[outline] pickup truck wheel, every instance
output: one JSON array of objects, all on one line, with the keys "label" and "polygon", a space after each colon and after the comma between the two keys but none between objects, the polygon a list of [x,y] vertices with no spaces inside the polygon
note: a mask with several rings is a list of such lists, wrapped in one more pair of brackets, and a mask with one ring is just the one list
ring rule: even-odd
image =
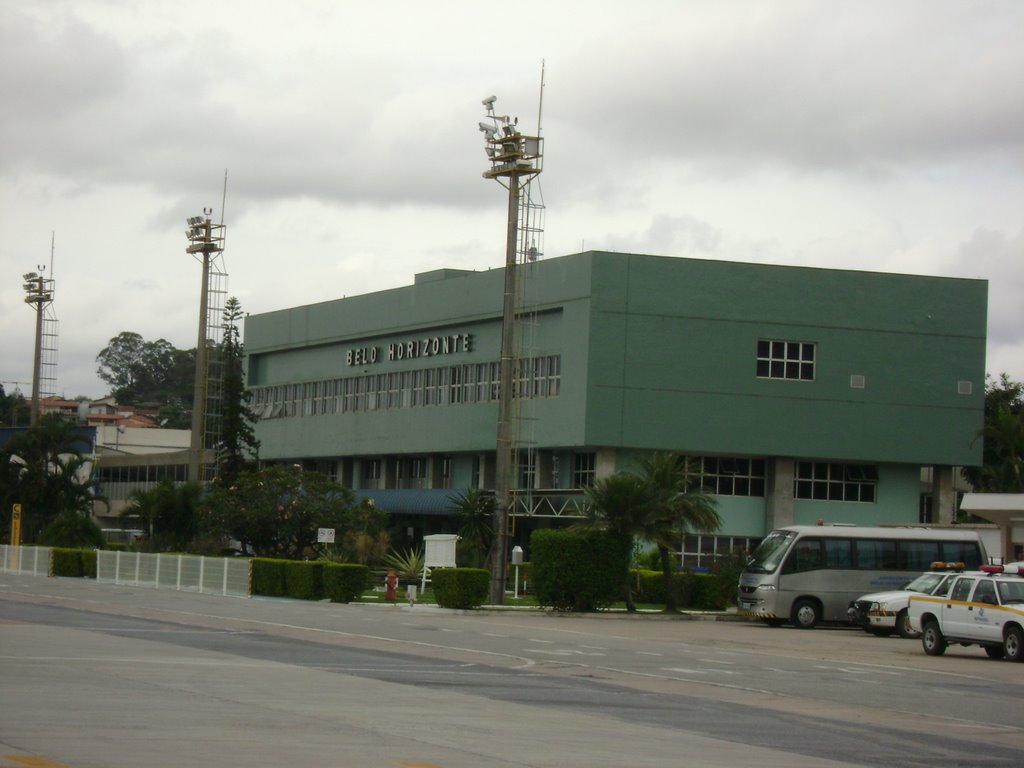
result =
[{"label": "pickup truck wheel", "polygon": [[801,599],[794,604],[791,613],[791,621],[794,626],[800,629],[810,629],[815,627],[820,620],[820,609],[816,603],[809,599]]},{"label": "pickup truck wheel", "polygon": [[920,633],[913,630],[909,622],[909,618],[907,609],[901,609],[896,617],[896,627],[899,634],[902,638],[915,638],[920,636]]},{"label": "pickup truck wheel", "polygon": [[921,638],[923,648],[926,654],[934,656],[940,656],[944,654],[947,644],[942,632],[936,620],[930,620],[924,624],[922,631]]},{"label": "pickup truck wheel", "polygon": [[1001,646],[993,646],[985,646],[984,649],[989,658],[998,660],[1004,658],[1004,648]]},{"label": "pickup truck wheel", "polygon": [[1018,662],[1024,661],[1024,630],[1017,626],[1012,626],[1006,629],[1002,649],[1007,660]]}]

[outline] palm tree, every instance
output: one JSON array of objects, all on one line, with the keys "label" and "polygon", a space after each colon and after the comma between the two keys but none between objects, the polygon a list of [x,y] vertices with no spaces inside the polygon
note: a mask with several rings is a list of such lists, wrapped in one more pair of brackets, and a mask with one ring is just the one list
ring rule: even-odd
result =
[{"label": "palm tree", "polygon": [[474,567],[490,568],[488,561],[493,539],[493,520],[495,500],[493,495],[485,493],[477,489],[468,489],[449,497],[455,512],[455,521],[459,526],[458,535],[469,545]]},{"label": "palm tree", "polygon": [[152,551],[184,551],[199,533],[199,511],[202,500],[202,488],[196,483],[177,483],[165,478],[150,488],[131,493],[129,504],[120,515],[123,524],[136,518],[145,526],[148,542],[148,548]]},{"label": "palm tree", "polygon": [[647,490],[650,506],[646,520],[647,538],[654,542],[658,550],[664,579],[666,611],[675,611],[677,607],[673,586],[671,557],[680,538],[687,532],[710,532],[718,529],[721,524],[714,497],[700,487],[695,475],[688,472],[687,460],[675,453],[657,452],[640,460],[641,475]]},{"label": "palm tree", "polygon": [[[586,526],[605,530],[616,536],[631,540],[635,538],[649,538],[650,513],[653,507],[648,486],[643,478],[634,474],[621,472],[598,480],[586,489],[587,503],[584,510],[587,517]],[[630,582],[627,574],[625,593],[627,611],[632,612],[636,611]]]}]

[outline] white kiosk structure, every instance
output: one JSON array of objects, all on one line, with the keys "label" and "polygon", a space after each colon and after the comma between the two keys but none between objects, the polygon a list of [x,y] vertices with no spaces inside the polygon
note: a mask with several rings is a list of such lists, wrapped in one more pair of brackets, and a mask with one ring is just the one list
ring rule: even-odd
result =
[{"label": "white kiosk structure", "polygon": [[421,592],[425,589],[426,583],[429,579],[430,570],[435,567],[456,567],[456,545],[460,537],[455,534],[435,534],[424,537],[425,552],[424,557],[424,566],[421,584]]}]

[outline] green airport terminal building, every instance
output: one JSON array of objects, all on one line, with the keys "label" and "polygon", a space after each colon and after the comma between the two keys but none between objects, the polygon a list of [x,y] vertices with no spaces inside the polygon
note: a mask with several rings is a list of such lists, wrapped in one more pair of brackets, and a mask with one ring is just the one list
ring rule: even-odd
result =
[{"label": "green airport terminal building", "polygon": [[[689,536],[679,544],[684,563],[698,566],[736,546],[748,546],[779,525],[819,522],[873,525],[951,521],[955,509],[954,468],[980,464],[985,380],[987,282],[978,280],[782,266],[592,251],[518,265],[515,377],[516,472],[512,529],[524,547],[529,530],[578,513],[585,485],[633,465],[639,454],[672,450],[688,456],[717,500],[723,526],[715,535]],[[420,274],[406,287],[249,316],[245,324],[246,373],[263,461],[295,463],[323,472],[407,522],[414,537],[447,530],[452,496],[462,489],[494,489],[504,271],[439,270]]]}]

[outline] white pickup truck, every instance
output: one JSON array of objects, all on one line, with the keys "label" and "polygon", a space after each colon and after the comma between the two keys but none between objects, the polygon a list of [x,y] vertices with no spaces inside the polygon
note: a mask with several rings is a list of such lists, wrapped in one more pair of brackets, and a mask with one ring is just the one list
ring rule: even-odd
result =
[{"label": "white pickup truck", "polygon": [[1002,566],[983,566],[978,570],[958,575],[947,596],[911,595],[908,608],[908,619],[912,629],[920,632],[923,649],[929,655],[940,656],[950,644],[980,645],[991,658],[1005,658],[1012,661],[1024,661],[1024,562]]}]

